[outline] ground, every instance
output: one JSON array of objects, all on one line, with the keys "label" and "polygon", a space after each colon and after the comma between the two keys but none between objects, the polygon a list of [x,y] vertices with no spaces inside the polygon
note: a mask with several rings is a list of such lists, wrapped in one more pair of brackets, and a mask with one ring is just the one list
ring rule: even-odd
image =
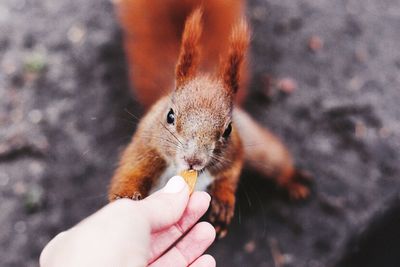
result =
[{"label": "ground", "polygon": [[[234,221],[226,238],[217,242],[209,252],[216,257],[219,266],[294,266],[298,267],[341,266],[398,266],[399,258],[392,244],[399,243],[400,233],[396,226],[400,221],[399,215],[400,104],[400,3],[395,0],[301,1],[277,0],[249,0],[247,13],[253,29],[252,44],[252,86],[246,107],[255,118],[282,138],[293,153],[299,166],[313,174],[315,178],[310,199],[302,202],[292,202],[272,183],[246,172],[242,175]],[[40,250],[56,233],[71,226],[106,203],[107,185],[121,150],[129,141],[136,124],[127,111],[141,116],[140,106],[130,96],[120,32],[112,8],[112,3],[105,0],[70,1],[34,0],[1,0],[0,6],[0,266],[37,266]]]}]

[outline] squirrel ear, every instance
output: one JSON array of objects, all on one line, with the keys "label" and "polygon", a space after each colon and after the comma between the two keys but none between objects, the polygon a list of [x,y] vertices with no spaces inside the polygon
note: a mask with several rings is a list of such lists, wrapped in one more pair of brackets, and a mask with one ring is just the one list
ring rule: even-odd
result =
[{"label": "squirrel ear", "polygon": [[242,18],[234,27],[231,33],[229,43],[228,51],[226,55],[222,58],[220,65],[219,76],[222,80],[225,88],[229,93],[234,94],[238,91],[239,87],[240,77],[240,69],[242,64],[245,59],[246,54],[250,39],[250,35],[248,26],[247,22]]},{"label": "squirrel ear", "polygon": [[186,20],[181,44],[180,53],[176,67],[176,87],[179,88],[189,80],[195,76],[199,61],[200,48],[199,47],[199,40],[201,36],[202,30],[202,8],[197,8]]}]

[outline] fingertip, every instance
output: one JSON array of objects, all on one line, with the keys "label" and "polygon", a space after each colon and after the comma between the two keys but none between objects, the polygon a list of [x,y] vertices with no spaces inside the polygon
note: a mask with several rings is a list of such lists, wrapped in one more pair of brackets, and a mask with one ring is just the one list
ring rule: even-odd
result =
[{"label": "fingertip", "polygon": [[199,200],[203,203],[205,203],[209,204],[211,201],[211,197],[207,192],[203,191],[195,191],[191,196],[192,199],[195,198]]},{"label": "fingertip", "polygon": [[67,231],[63,231],[58,234],[51,240],[46,245],[41,252],[39,259],[40,266],[44,266],[51,262],[52,262],[52,251],[57,251],[57,247],[58,248],[60,243],[62,244],[66,237]]},{"label": "fingertip", "polygon": [[215,258],[208,254],[206,254],[201,256],[193,262],[190,266],[191,267],[215,267],[216,265],[216,263]]},{"label": "fingertip", "polygon": [[188,188],[187,184],[185,181],[182,176],[176,175],[178,176],[173,176],[167,183],[161,191],[164,193],[178,193],[185,189],[185,186],[187,190]]},{"label": "fingertip", "polygon": [[208,222],[202,221],[204,222],[199,222],[196,227],[198,232],[197,233],[198,236],[202,238],[200,239],[209,240],[210,242],[210,244],[215,240],[216,236],[216,232],[214,227]]},{"label": "fingertip", "polygon": [[204,191],[201,191],[202,195],[206,198],[208,203],[212,202],[211,201],[211,197],[210,194]]},{"label": "fingertip", "polygon": [[208,254],[206,254],[202,256],[202,261],[204,264],[204,266],[213,267],[217,266],[216,265],[216,261],[214,257]]}]

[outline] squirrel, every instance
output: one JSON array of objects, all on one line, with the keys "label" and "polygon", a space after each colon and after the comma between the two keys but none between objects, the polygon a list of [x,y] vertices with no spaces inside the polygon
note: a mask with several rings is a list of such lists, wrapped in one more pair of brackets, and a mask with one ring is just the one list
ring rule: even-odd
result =
[{"label": "squirrel", "polygon": [[183,171],[192,169],[198,171],[199,175],[195,189],[208,191],[212,197],[208,220],[215,226],[219,238],[226,235],[228,226],[234,214],[235,194],[243,165],[245,164],[267,177],[275,177],[278,184],[288,190],[289,195],[295,199],[303,199],[309,195],[309,189],[298,180],[305,175],[294,167],[292,158],[287,148],[274,135],[251,118],[240,106],[246,94],[247,72],[246,57],[250,39],[250,31],[243,14],[244,8],[242,0],[177,0],[159,1],[137,0],[118,0],[117,5],[117,14],[122,26],[125,50],[127,55],[131,81],[134,88],[136,97],[148,110],[140,121],[131,141],[122,154],[119,164],[111,181],[109,191],[109,201],[121,198],[142,199],[165,184],[169,178]]}]

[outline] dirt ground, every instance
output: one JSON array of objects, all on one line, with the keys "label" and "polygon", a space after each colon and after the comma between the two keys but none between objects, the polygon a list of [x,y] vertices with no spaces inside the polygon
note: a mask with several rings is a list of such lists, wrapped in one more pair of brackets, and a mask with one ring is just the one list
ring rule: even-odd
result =
[{"label": "dirt ground", "polygon": [[[247,12],[253,29],[252,52],[252,87],[246,107],[252,115],[283,139],[295,156],[297,164],[315,175],[311,199],[300,203],[291,202],[272,183],[247,172],[243,174],[239,190],[235,217],[228,236],[214,244],[209,252],[217,258],[218,266],[307,267],[340,266],[399,266],[399,219],[400,129],[400,2],[396,0],[350,0],[346,1],[312,0],[249,0]],[[114,16],[111,2],[104,0],[1,0],[0,8],[0,266],[37,266],[40,250],[56,233],[71,226],[106,203],[107,185],[120,152],[134,131],[135,125],[127,111],[140,115],[141,108],[130,96],[120,32]]]}]

